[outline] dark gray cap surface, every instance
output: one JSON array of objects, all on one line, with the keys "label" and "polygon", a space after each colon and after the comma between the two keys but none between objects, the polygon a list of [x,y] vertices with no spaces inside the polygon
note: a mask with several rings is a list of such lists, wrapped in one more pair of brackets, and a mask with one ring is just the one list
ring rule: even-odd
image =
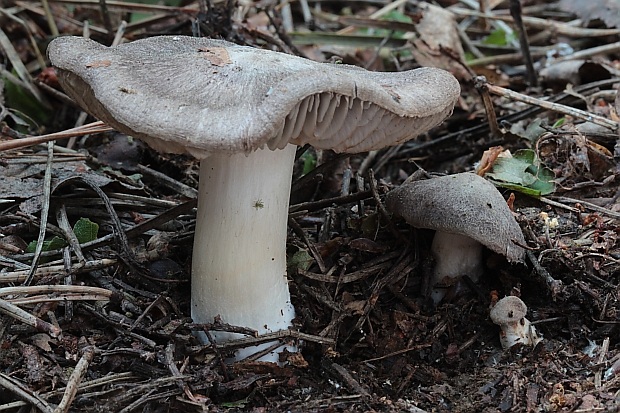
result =
[{"label": "dark gray cap surface", "polygon": [[526,245],[522,232],[504,199],[495,186],[483,178],[473,173],[460,173],[426,180],[407,182],[391,191],[386,197],[386,207],[393,213],[403,218],[413,227],[429,229],[467,236],[479,242],[494,252],[504,255],[511,262],[522,262],[526,251],[519,245]]}]

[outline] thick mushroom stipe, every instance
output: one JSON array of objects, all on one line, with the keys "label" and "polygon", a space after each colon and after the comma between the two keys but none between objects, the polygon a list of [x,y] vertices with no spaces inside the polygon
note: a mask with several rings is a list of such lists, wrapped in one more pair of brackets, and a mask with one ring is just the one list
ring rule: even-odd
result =
[{"label": "thick mushroom stipe", "polygon": [[[295,145],[288,145],[285,149],[273,151],[265,149],[259,150],[251,156],[238,154],[231,157],[226,155],[212,156],[202,161],[200,168],[199,192],[202,196],[199,200],[193,251],[192,274],[208,275],[208,282],[196,276],[192,276],[192,319],[198,323],[212,323],[214,315],[219,315],[224,322],[256,329],[260,334],[288,329],[295,315],[289,292],[286,276],[286,253],[287,221],[280,218],[288,214],[289,196],[291,183],[292,165],[296,150]],[[237,351],[234,358],[243,359],[262,348],[247,348]],[[213,333],[218,342],[228,341],[240,335],[232,333]],[[277,361],[277,350],[261,361]],[[271,171],[288,169],[288,173],[275,174]],[[243,221],[236,218],[243,215]],[[269,347],[270,342],[261,347]]]},{"label": "thick mushroom stipe", "polygon": [[[110,47],[79,37],[59,37],[49,44],[48,55],[66,92],[85,110],[119,131],[145,141],[154,149],[168,153],[186,153],[202,159],[197,222],[192,269],[192,316],[197,321],[211,322],[218,315],[227,323],[253,328],[262,333],[289,328],[294,315],[285,275],[285,251],[288,202],[295,145],[311,144],[318,148],[352,153],[379,149],[412,139],[440,123],[451,113],[460,93],[459,84],[453,76],[440,69],[424,68],[398,73],[378,73],[351,66],[320,63],[281,53],[236,45],[225,41],[181,36],[160,36]],[[266,359],[274,361],[278,355],[273,352]],[[231,338],[219,333],[217,341]]]}]

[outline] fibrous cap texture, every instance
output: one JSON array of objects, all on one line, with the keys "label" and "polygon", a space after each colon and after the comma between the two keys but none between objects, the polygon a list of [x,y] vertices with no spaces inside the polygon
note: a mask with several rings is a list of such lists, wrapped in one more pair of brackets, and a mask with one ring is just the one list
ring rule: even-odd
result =
[{"label": "fibrous cap texture", "polygon": [[431,179],[408,182],[393,190],[387,195],[386,206],[394,214],[401,217],[414,227],[428,229],[467,236],[479,242],[494,252],[504,255],[511,262],[522,262],[526,251],[521,246],[526,244],[521,230],[502,196],[492,183],[473,173],[461,173]]},{"label": "fibrous cap texture", "polygon": [[290,55],[210,39],[175,36],[152,37],[113,47],[107,47],[85,38],[67,36],[57,38],[49,44],[48,53],[51,63],[57,68],[59,79],[65,91],[87,111],[119,131],[144,140],[160,152],[189,153],[199,158],[215,153],[250,152],[266,145],[272,149],[285,147],[289,143],[303,145],[308,143],[320,149],[332,149],[338,152],[359,152],[378,149],[407,141],[437,125],[450,115],[460,92],[459,84],[451,74],[440,69],[424,68],[395,73],[372,72],[352,66],[316,62]]}]

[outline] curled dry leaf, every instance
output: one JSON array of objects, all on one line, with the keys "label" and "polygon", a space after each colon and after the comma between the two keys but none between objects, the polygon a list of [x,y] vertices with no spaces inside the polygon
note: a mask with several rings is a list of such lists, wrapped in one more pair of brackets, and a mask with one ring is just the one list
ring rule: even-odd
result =
[{"label": "curled dry leaf", "polygon": [[468,79],[471,77],[468,73],[455,58],[465,63],[465,57],[459,36],[455,19],[452,13],[440,7],[426,3],[421,2],[419,6],[423,13],[423,17],[416,26],[419,37],[411,41],[413,45],[411,51],[418,63],[422,66],[428,66],[441,68],[449,71],[459,79]]},{"label": "curled dry leaf", "polygon": [[500,146],[495,146],[488,149],[484,152],[478,165],[476,168],[476,172],[478,176],[483,176],[490,170],[491,170],[495,161],[500,155],[504,150],[504,148]]}]

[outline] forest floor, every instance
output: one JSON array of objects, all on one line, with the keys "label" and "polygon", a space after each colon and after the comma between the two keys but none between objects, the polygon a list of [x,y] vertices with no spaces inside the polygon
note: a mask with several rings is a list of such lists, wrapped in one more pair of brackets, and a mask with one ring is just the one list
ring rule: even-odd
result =
[{"label": "forest floor", "polygon": [[[0,313],[0,411],[85,412],[301,411],[385,412],[620,412],[620,210],[618,169],[620,121],[620,6],[612,1],[588,0],[536,1],[438,1],[432,5],[416,1],[351,0],[347,1],[135,3],[122,1],[6,1],[0,2]],[[283,340],[299,342],[300,354],[289,355],[283,366],[246,360],[231,364],[221,362],[232,348],[265,340],[251,335],[242,343],[204,346],[194,336],[195,331],[232,328],[223,324],[195,325],[190,318],[190,274],[199,162],[188,156],[158,154],[139,141],[117,132],[64,134],[52,144],[20,145],[28,135],[39,136],[95,122],[65,97],[45,56],[46,45],[58,34],[84,35],[107,45],[163,34],[200,35],[299,55],[323,62],[340,61],[378,71],[398,71],[430,65],[451,71],[461,83],[462,92],[451,118],[416,140],[383,150],[347,156],[305,147],[298,151],[289,215],[288,278],[297,318]],[[502,256],[485,251],[485,274],[461,294],[434,307],[423,293],[434,263],[430,253],[432,231],[413,228],[384,210],[385,195],[420,169],[432,176],[473,171],[494,182],[508,203],[525,237],[527,253],[523,263],[510,265]],[[491,304],[506,295],[518,295],[528,306],[527,316],[543,339],[536,345],[501,349],[498,327],[488,318]],[[78,242],[65,238],[75,232]]]}]

